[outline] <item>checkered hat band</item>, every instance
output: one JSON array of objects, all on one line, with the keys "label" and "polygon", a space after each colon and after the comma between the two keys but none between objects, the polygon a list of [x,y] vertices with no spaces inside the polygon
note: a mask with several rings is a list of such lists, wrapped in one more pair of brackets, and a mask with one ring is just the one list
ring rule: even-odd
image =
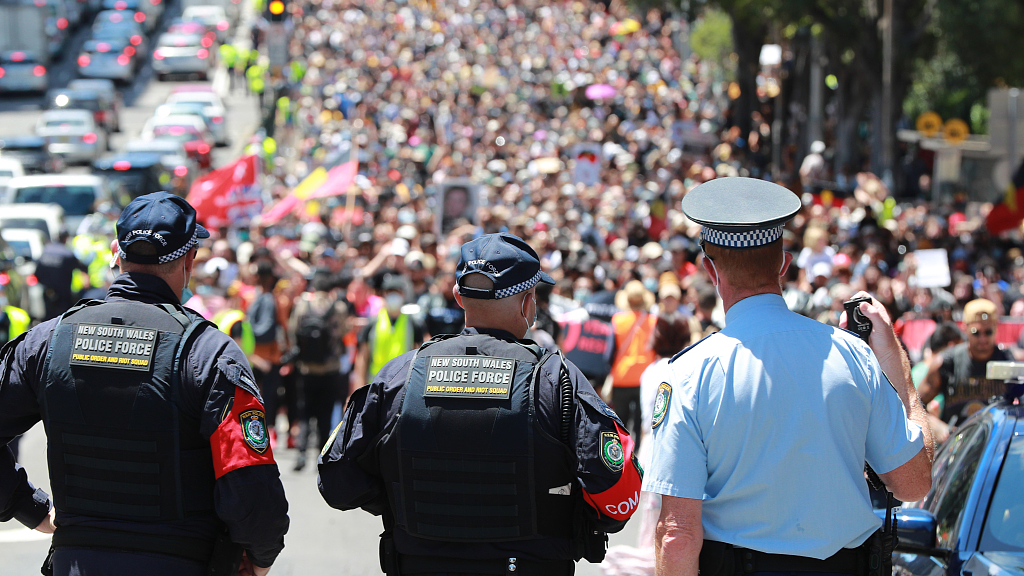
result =
[{"label": "checkered hat band", "polygon": [[502,299],[516,294],[529,289],[536,285],[540,280],[542,272],[539,270],[535,276],[528,280],[507,288],[495,291],[495,299]]},{"label": "checkered hat band", "polygon": [[780,225],[772,228],[740,232],[726,232],[705,226],[702,227],[702,238],[708,243],[729,248],[751,248],[769,244],[781,238],[784,226]]},{"label": "checkered hat band", "polygon": [[[198,243],[198,226],[189,242],[184,245],[173,252],[163,256],[159,256],[157,260],[158,265],[173,261],[183,256],[193,247]],[[124,250],[119,245],[118,252],[119,259],[130,260]]]}]

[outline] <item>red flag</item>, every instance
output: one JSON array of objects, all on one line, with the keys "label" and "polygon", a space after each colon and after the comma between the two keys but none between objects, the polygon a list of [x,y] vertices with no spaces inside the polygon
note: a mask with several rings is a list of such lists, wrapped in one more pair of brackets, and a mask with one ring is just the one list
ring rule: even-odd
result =
[{"label": "red flag", "polygon": [[991,235],[997,235],[1004,231],[1019,227],[1024,220],[1024,163],[1022,163],[1013,176],[1002,201],[993,207],[986,219],[986,227]]},{"label": "red flag", "polygon": [[196,209],[199,221],[209,228],[233,224],[247,224],[250,218],[259,214],[262,210],[261,190],[258,177],[259,161],[255,154],[243,157],[196,180],[192,186],[187,199]]}]

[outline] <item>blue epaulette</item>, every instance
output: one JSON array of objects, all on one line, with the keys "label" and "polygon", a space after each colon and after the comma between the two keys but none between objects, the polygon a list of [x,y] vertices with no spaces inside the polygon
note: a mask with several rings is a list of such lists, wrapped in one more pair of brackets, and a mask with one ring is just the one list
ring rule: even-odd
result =
[{"label": "blue epaulette", "polygon": [[708,338],[718,333],[717,331],[704,337],[697,342],[685,348],[672,357],[669,362],[670,364],[690,350]]}]

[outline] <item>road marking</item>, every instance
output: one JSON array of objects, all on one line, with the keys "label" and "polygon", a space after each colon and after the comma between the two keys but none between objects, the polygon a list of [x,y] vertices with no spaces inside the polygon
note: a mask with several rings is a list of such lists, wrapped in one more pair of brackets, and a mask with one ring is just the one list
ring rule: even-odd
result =
[{"label": "road marking", "polygon": [[19,529],[9,530],[0,530],[0,543],[10,543],[49,540],[53,535],[47,534],[23,527]]}]

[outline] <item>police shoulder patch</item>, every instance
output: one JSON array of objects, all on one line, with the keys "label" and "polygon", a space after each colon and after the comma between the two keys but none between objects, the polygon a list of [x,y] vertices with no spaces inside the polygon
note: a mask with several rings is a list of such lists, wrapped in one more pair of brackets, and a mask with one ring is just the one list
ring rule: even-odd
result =
[{"label": "police shoulder patch", "polygon": [[242,412],[239,417],[244,439],[251,449],[258,453],[262,454],[270,447],[270,440],[265,419],[265,414],[263,410],[253,409]]},{"label": "police shoulder patch", "polygon": [[622,446],[621,441],[617,432],[602,432],[601,437],[601,458],[604,464],[613,472],[621,472],[624,462],[624,452]]},{"label": "police shoulder patch", "polygon": [[658,427],[663,421],[668,411],[669,403],[671,398],[672,388],[670,384],[666,382],[662,382],[659,386],[655,398],[652,420],[652,429]]}]

